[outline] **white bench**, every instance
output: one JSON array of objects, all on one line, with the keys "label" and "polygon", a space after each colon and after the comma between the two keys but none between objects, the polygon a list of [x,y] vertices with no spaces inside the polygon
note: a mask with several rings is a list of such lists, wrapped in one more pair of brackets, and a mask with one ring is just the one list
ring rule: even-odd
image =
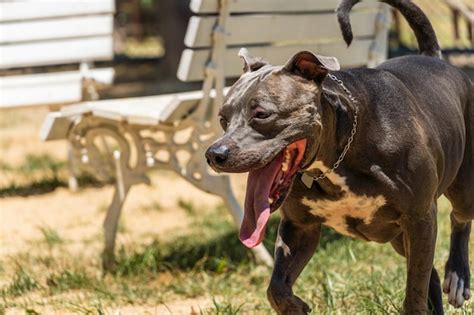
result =
[{"label": "white bench", "polygon": [[[113,78],[113,69],[90,69],[90,65],[95,61],[111,60],[113,56],[113,22],[114,0],[60,0],[50,1],[28,0],[0,2],[0,109],[42,105],[61,105],[81,102],[88,87],[91,98],[95,98],[92,82],[110,84]],[[72,69],[65,71],[57,71],[58,65]]]},{"label": "white bench", "polygon": [[[95,174],[105,179],[115,177],[115,193],[104,223],[105,235],[104,268],[113,268],[113,257],[118,218],[126,196],[131,186],[138,183],[148,183],[147,171],[157,168],[173,170],[198,188],[221,197],[229,208],[237,225],[241,223],[243,213],[233,194],[228,176],[213,174],[206,165],[204,153],[208,145],[222,132],[217,119],[217,113],[223,101],[225,78],[237,78],[241,74],[242,63],[236,55],[241,46],[252,46],[252,52],[275,64],[282,64],[298,50],[307,50],[338,57],[344,67],[375,65],[386,58],[387,32],[390,22],[387,7],[376,2],[360,5],[352,17],[356,37],[349,50],[342,40],[334,12],[338,0],[191,0],[191,8],[196,15],[191,18],[184,42],[188,48],[183,51],[177,77],[184,81],[203,81],[202,91],[168,95],[85,103],[50,114],[43,127],[41,136],[45,140],[68,139],[73,145],[77,161],[94,169]],[[271,255],[261,246],[254,249],[258,260],[271,265]],[[97,138],[104,135],[115,140],[102,147]]]}]

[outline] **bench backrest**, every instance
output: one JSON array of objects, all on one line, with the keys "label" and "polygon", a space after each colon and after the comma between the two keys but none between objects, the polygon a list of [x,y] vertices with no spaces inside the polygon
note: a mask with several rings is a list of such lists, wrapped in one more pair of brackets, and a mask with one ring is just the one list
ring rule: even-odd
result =
[{"label": "bench backrest", "polygon": [[113,24],[114,0],[60,0],[50,1],[28,0],[17,1],[0,3],[0,69],[88,62],[103,60],[109,60],[113,58]]},{"label": "bench backrest", "polygon": [[[113,59],[113,28],[114,0],[56,0],[52,1],[36,0],[14,0],[0,3],[0,70],[9,75],[0,75],[0,109],[30,106],[61,105],[78,102],[83,99],[83,83],[85,78],[109,84],[113,77],[113,69],[89,70],[87,63]],[[65,64],[84,65],[81,69],[63,71],[63,67],[57,67],[53,70],[41,68],[45,66],[60,66]],[[32,72],[28,68],[41,66]]]},{"label": "bench backrest", "polygon": [[[228,2],[230,14],[226,22],[225,51],[223,58],[224,74],[226,78],[238,77],[242,71],[242,64],[236,56],[241,47],[248,47],[252,55],[259,56],[274,64],[283,64],[295,53],[301,50],[308,50],[319,54],[337,57],[343,67],[351,67],[373,65],[377,62],[371,54],[377,50],[378,60],[385,59],[387,46],[388,16],[386,7],[375,1],[366,1],[356,6],[351,16],[355,39],[349,49],[344,42],[334,12],[339,0],[233,0]],[[188,48],[183,51],[178,71],[178,78],[184,81],[199,81],[204,79],[205,71],[213,44],[212,34],[218,18],[219,8],[219,0],[191,0],[191,9],[196,15],[190,19],[184,43]]]}]

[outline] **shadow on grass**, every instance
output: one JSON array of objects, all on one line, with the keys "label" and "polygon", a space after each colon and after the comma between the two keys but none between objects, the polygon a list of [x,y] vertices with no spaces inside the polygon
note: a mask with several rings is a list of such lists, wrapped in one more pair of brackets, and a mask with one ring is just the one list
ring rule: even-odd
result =
[{"label": "shadow on grass", "polygon": [[[218,273],[254,263],[254,259],[250,251],[239,242],[238,233],[234,227],[227,222],[221,223],[224,227],[219,227],[226,232],[216,234],[207,240],[201,236],[192,234],[167,243],[162,243],[155,241],[139,252],[128,253],[122,248],[119,253],[117,263],[117,274],[123,276],[139,275],[140,273],[180,270],[178,271],[204,270]],[[279,221],[279,217],[274,217],[269,222],[264,242],[265,247],[273,254],[274,247]],[[329,243],[337,241],[343,237],[329,229],[323,229],[320,245],[323,249]]]},{"label": "shadow on grass", "polygon": [[[15,185],[15,184],[5,188],[0,188],[0,198],[13,197],[18,196],[23,197],[46,194],[54,191],[55,189],[68,187],[68,183],[65,181],[56,177],[52,177],[54,178],[45,179],[25,185]],[[85,188],[92,187],[99,188],[113,183],[111,182],[102,182],[89,175],[83,175],[77,178],[79,188]]]},{"label": "shadow on grass", "polygon": [[[31,179],[30,182],[22,184],[10,183],[9,186],[0,188],[0,198],[19,196],[23,197],[44,194],[51,192],[58,188],[68,186],[67,179],[67,163],[59,160],[47,154],[27,154],[23,162],[18,166],[13,166],[0,160],[0,172],[8,174],[12,178],[24,178]],[[100,187],[109,184],[100,182],[91,174],[83,171],[77,178],[80,187]]]}]

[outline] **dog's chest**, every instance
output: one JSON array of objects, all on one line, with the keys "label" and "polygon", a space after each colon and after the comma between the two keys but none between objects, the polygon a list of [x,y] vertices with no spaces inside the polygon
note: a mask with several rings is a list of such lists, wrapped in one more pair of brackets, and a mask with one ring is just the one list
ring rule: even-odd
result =
[{"label": "dog's chest", "polygon": [[[345,178],[333,172],[326,176],[333,184],[339,186],[342,192],[341,196],[337,200],[323,199],[318,198],[314,199],[310,197],[303,197],[302,203],[310,208],[313,215],[320,217],[324,220],[324,224],[332,228],[341,234],[353,237],[358,236],[351,232],[351,227],[358,224],[365,224],[367,225],[371,223],[377,210],[387,203],[384,196],[372,196],[362,195],[354,193],[346,183]],[[324,172],[327,168],[318,160],[315,165]]]}]

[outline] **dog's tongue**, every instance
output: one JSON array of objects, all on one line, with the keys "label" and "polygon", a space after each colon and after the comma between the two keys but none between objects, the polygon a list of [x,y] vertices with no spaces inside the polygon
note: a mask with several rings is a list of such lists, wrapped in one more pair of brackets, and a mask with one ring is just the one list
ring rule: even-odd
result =
[{"label": "dog's tongue", "polygon": [[246,246],[250,248],[259,245],[262,241],[264,236],[266,225],[270,216],[270,205],[269,203],[270,191],[275,178],[279,171],[283,160],[283,154],[280,154],[268,165],[260,169],[249,172],[247,183],[247,187],[245,201],[244,218],[240,230],[240,241]]}]

